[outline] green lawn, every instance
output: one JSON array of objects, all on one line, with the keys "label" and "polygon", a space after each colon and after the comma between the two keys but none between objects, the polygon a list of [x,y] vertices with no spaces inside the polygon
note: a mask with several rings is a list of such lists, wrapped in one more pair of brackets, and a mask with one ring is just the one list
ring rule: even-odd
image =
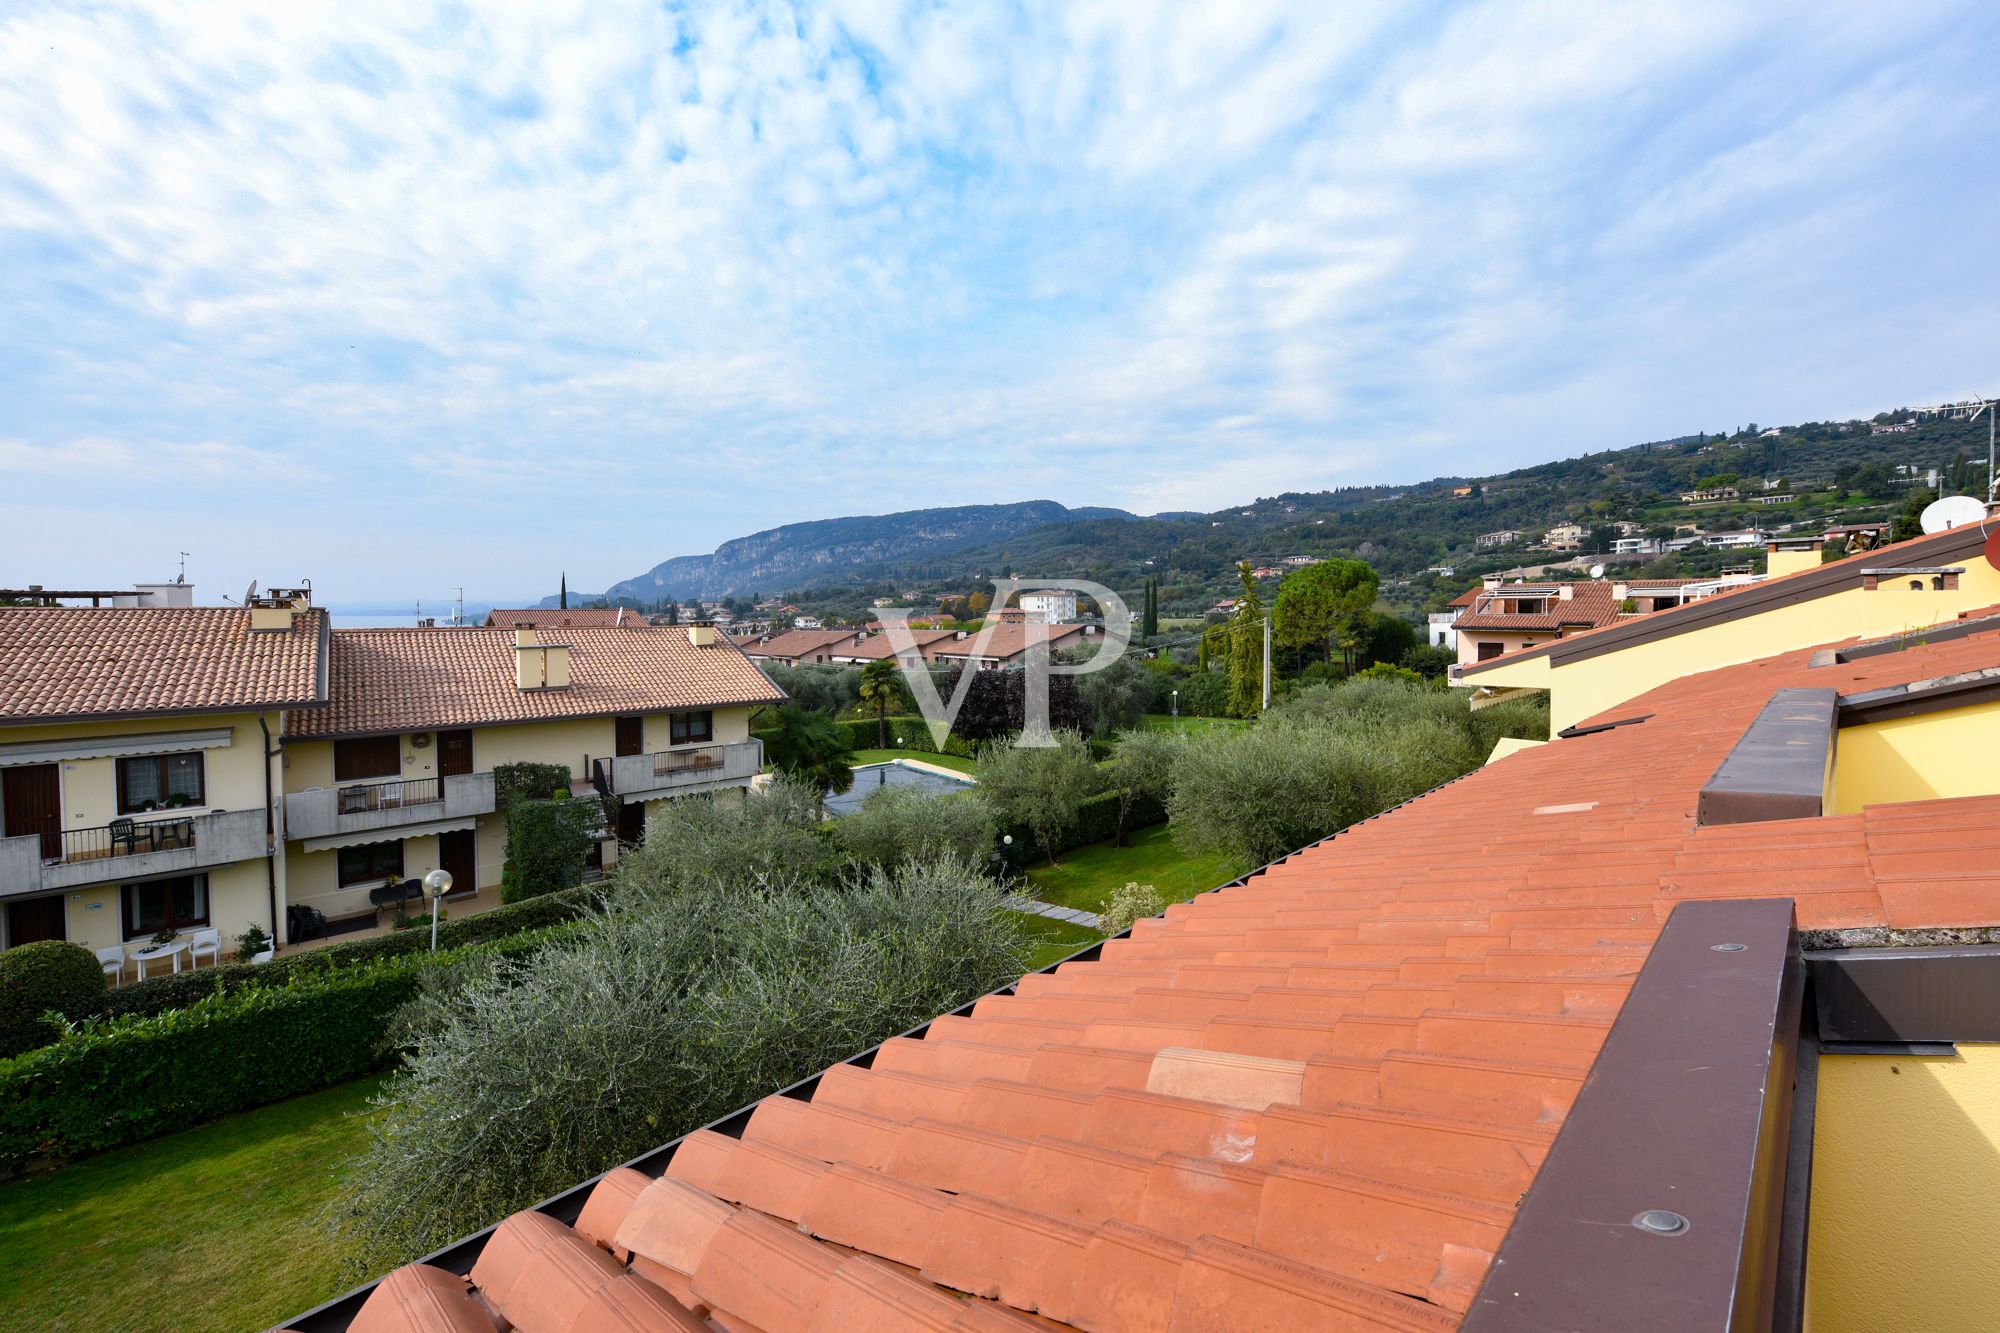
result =
[{"label": "green lawn", "polygon": [[1177,719],[1168,714],[1145,714],[1142,726],[1148,730],[1179,730],[1191,735],[1218,729],[1238,729],[1250,725],[1250,720],[1233,718],[1183,716]]},{"label": "green lawn", "polygon": [[0,1185],[0,1327],[19,1333],[145,1333],[192,1329],[239,1330],[262,1328],[336,1295],[336,1262],[316,1219],[333,1195],[340,1165],[364,1144],[366,1103],[381,1081],[368,1078]]},{"label": "green lawn", "polygon": [[1066,922],[1025,913],[1013,913],[1019,920],[1024,934],[1038,941],[1032,950],[1027,970],[1035,971],[1061,960],[1103,937],[1096,931]]},{"label": "green lawn", "polygon": [[1063,853],[1056,869],[1040,863],[1027,869],[1028,895],[1054,905],[1095,912],[1101,910],[1111,892],[1131,881],[1155,886],[1167,902],[1183,901],[1241,875],[1242,868],[1218,855],[1189,856],[1175,849],[1168,826],[1160,825],[1134,833],[1129,847],[1120,849],[1107,841]]},{"label": "green lawn", "polygon": [[928,753],[905,749],[864,749],[854,751],[849,758],[850,764],[857,765],[887,762],[899,759],[909,759],[937,765],[970,775],[976,775],[977,765],[973,759],[953,755]]}]

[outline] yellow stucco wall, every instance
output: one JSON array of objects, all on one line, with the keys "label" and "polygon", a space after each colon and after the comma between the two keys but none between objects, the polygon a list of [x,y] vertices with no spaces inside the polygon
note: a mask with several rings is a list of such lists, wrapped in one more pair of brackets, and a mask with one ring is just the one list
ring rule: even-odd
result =
[{"label": "yellow stucco wall", "polygon": [[[270,930],[269,887],[264,860],[257,859],[207,870],[210,924],[221,932],[225,952],[234,951],[233,938],[253,923]],[[111,885],[65,892],[65,927],[67,939],[91,949],[135,943],[124,940],[120,918],[122,908],[121,885]]]},{"label": "yellow stucco wall", "polygon": [[1510,652],[1548,641],[1557,636],[1550,632],[1528,633],[1515,633],[1479,630],[1461,630],[1458,637],[1459,663],[1468,667],[1478,663],[1478,646],[1483,643],[1500,643],[1504,652]]},{"label": "yellow stucco wall", "polygon": [[1853,813],[1870,804],[2000,793],[2000,704],[1987,703],[1839,730],[1834,773],[1834,813]]},{"label": "yellow stucco wall", "polygon": [[1498,740],[1485,763],[1492,764],[1521,751],[1539,747],[1549,742],[1543,741],[1508,737]]},{"label": "yellow stucco wall", "polygon": [[[9,727],[0,731],[0,743],[13,744],[189,732],[230,731],[230,744],[214,748],[202,747],[206,805],[174,810],[175,817],[208,811],[264,808],[265,796],[261,763],[262,737],[255,712],[209,716],[187,716],[50,726]],[[116,758],[62,759],[59,768],[64,829],[101,826],[120,816],[116,806]],[[266,715],[275,736],[279,714]]]},{"label": "yellow stucco wall", "polygon": [[2000,1306],[2000,1086],[2000,1045],[1966,1044],[1951,1056],[1826,1056],[1820,1060],[1808,1248],[1807,1282],[1813,1333],[1882,1333],[1886,1329],[1941,1333],[1992,1329]]},{"label": "yellow stucco wall", "polygon": [[1855,638],[1883,637],[1952,621],[1963,611],[2000,603],[2000,571],[1978,559],[1965,562],[1958,589],[1911,591],[1902,580],[1890,580],[1874,591],[1854,588],[1551,668],[1546,656],[1493,667],[1464,678],[1472,686],[1539,688],[1551,691],[1551,731],[1572,725],[1683,676],[1790,651]]}]

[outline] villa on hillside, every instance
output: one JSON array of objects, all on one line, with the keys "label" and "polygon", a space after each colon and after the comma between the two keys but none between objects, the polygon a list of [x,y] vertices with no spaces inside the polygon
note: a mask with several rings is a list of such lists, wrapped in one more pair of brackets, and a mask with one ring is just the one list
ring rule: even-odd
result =
[{"label": "villa on hillside", "polygon": [[452,873],[455,892],[496,900],[506,851],[493,769],[520,760],[559,766],[576,792],[598,791],[619,810],[604,834],[604,861],[616,860],[616,840],[638,840],[649,804],[683,794],[745,789],[762,766],[761,745],[748,736],[751,709],[784,698],[754,664],[709,625],[486,628],[336,629],[305,591],[276,591],[245,608],[0,608],[0,945],[65,938],[114,955],[164,930],[236,935],[254,923],[284,943],[295,906],[334,920],[373,921],[373,890],[441,868]]}]

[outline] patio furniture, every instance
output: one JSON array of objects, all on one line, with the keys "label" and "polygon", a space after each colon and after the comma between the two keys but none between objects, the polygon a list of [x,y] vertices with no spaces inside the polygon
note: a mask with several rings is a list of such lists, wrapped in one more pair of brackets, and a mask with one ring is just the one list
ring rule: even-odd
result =
[{"label": "patio furniture", "polygon": [[194,839],[194,824],[191,816],[169,820],[157,821],[149,826],[152,835],[154,850],[192,846]]},{"label": "patio furniture", "polygon": [[421,881],[406,878],[394,884],[385,884],[369,891],[369,898],[378,915],[382,909],[392,907],[400,909],[403,904],[412,900],[419,900],[423,897]]},{"label": "patio furniture", "polygon": [[129,956],[138,966],[138,980],[146,980],[146,965],[149,960],[156,960],[162,957],[171,957],[174,973],[180,971],[180,955],[190,947],[187,939],[176,939],[163,944],[149,944],[131,950]]},{"label": "patio furniture", "polygon": [[111,855],[119,855],[122,847],[126,853],[134,853],[138,851],[141,838],[149,836],[141,833],[133,819],[129,818],[113,819],[108,826]]},{"label": "patio furniture", "polygon": [[120,946],[109,946],[94,951],[106,977],[115,985],[120,982],[126,959],[125,951]]},{"label": "patio furniture", "polygon": [[316,908],[304,905],[290,905],[287,910],[287,940],[292,943],[297,943],[309,938],[326,938],[327,920],[323,912]]},{"label": "patio furniture", "polygon": [[210,928],[196,932],[191,941],[190,948],[190,965],[198,968],[201,957],[208,955],[216,965],[220,963],[221,942],[220,929]]}]

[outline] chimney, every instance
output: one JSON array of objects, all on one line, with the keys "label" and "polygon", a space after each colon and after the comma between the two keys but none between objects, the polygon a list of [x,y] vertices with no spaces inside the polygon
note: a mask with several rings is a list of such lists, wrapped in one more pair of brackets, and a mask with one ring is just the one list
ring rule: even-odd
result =
[{"label": "chimney", "polygon": [[570,686],[569,645],[541,643],[534,626],[525,624],[515,626],[516,687],[524,692],[566,689]]},{"label": "chimney", "polygon": [[1767,543],[1767,576],[1778,577],[1818,567],[1821,562],[1823,536],[1813,536],[1805,539],[1789,538],[1773,540]]},{"label": "chimney", "polygon": [[687,623],[686,630],[689,643],[696,648],[706,648],[714,645],[716,641],[716,633],[713,620],[692,620]]},{"label": "chimney", "polygon": [[1567,602],[1574,600],[1574,585],[1567,582],[1561,585],[1559,592],[1559,600]]},{"label": "chimney", "polygon": [[1630,596],[1630,589],[1627,583],[1614,581],[1612,585],[1613,598],[1615,602],[1622,603]]},{"label": "chimney", "polygon": [[282,589],[272,588],[267,594],[250,598],[246,604],[251,612],[251,632],[279,632],[290,630],[297,614],[310,609],[310,589]]},{"label": "chimney", "polygon": [[1482,581],[1485,589],[1490,590],[1497,588],[1501,585],[1503,581],[1501,577],[1497,575],[1486,575]]}]

